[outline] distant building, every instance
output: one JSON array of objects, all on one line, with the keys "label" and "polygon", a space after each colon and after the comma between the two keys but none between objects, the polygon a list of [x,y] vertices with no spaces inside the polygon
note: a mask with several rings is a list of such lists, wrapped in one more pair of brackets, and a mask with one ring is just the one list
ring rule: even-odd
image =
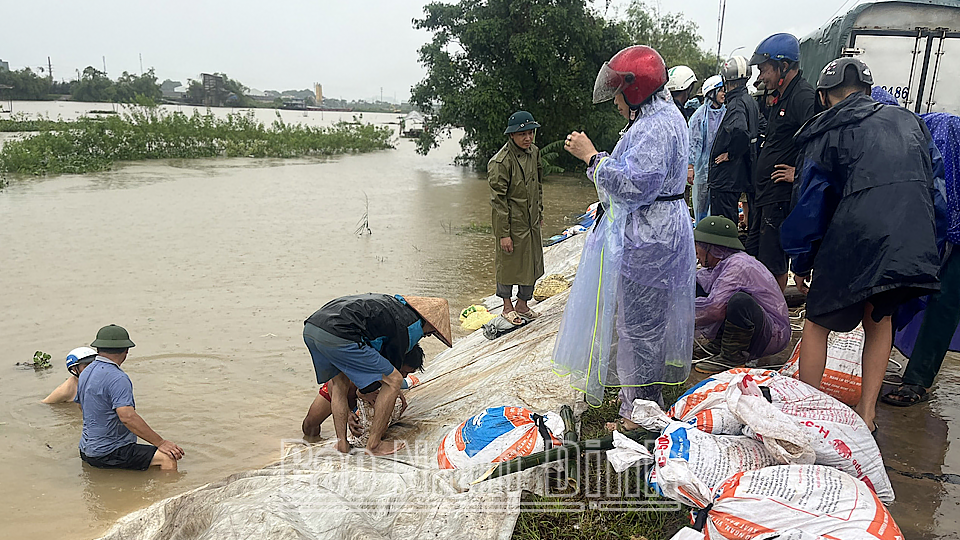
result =
[{"label": "distant building", "polygon": [[181,81],[174,81],[167,79],[160,86],[163,98],[177,100],[184,98],[188,89],[183,85]]},{"label": "distant building", "polygon": [[270,96],[269,91],[265,92],[254,88],[250,88],[245,95],[250,98],[256,101],[261,102],[268,103],[273,101],[274,97]]},{"label": "distant building", "polygon": [[9,63],[5,61],[0,60],[0,70],[5,71],[9,71]]},{"label": "distant building", "polygon": [[305,101],[303,98],[288,96],[282,96],[282,103],[281,107],[285,109],[291,109],[302,110],[306,108]]},{"label": "distant building", "polygon": [[203,105],[210,107],[217,107],[221,106],[223,101],[226,97],[226,93],[224,89],[224,81],[222,76],[208,74],[204,73],[201,74],[204,90],[204,96]]}]

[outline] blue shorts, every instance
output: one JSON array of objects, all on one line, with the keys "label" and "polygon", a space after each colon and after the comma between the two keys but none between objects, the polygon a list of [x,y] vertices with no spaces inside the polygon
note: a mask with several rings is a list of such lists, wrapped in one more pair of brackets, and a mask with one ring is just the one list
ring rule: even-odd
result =
[{"label": "blue shorts", "polygon": [[303,333],[304,341],[312,357],[318,384],[326,383],[340,373],[345,374],[358,389],[363,389],[382,380],[384,376],[391,374],[396,368],[374,348],[366,345],[362,347],[358,344],[331,334],[309,323],[305,323]]}]

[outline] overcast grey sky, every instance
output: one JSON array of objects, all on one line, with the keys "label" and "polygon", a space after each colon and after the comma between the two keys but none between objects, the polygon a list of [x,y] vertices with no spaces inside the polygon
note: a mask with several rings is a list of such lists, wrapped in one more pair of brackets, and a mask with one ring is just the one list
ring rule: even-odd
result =
[{"label": "overcast grey sky", "polygon": [[[60,0],[32,0],[28,2],[7,2],[2,12],[6,25],[0,37],[0,57],[14,68],[45,66],[50,55],[56,79],[71,79],[88,64],[100,69],[105,55],[108,74],[114,78],[124,71],[140,73],[139,53],[145,70],[154,67],[160,80],[198,78],[200,72],[221,71],[251,87],[277,90],[311,88],[314,81],[323,84],[325,96],[358,99],[380,95],[407,99],[410,87],[425,74],[418,62],[417,49],[430,38],[427,33],[412,29],[411,19],[421,16],[425,0],[287,0],[283,2],[236,0],[168,0],[160,3],[134,0],[87,0],[79,3]],[[745,55],[767,34],[786,30],[801,37],[819,27],[846,1],[851,6],[862,0],[727,0],[723,53],[743,45]],[[658,3],[663,11],[680,11],[699,25],[706,49],[715,50],[718,0],[671,0]],[[627,0],[615,0],[614,7],[626,5]],[[593,3],[602,9],[603,0]]]}]

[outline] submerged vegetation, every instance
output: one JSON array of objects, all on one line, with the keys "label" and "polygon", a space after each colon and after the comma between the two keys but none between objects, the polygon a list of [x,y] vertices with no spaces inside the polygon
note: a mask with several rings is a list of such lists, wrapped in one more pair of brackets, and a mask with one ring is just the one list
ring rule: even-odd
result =
[{"label": "submerged vegetation", "polygon": [[82,118],[75,121],[30,120],[19,118],[0,122],[0,131],[35,131],[34,135],[5,142],[0,150],[0,172],[35,174],[83,173],[110,169],[118,161],[176,158],[229,157],[274,157],[323,156],[347,153],[359,153],[391,148],[392,129],[385,126],[342,122],[329,127],[315,127],[284,123],[279,117],[268,127],[249,114],[232,114],[220,119],[211,113],[187,115],[179,112],[166,112],[156,108],[137,107],[122,114],[101,118]]}]

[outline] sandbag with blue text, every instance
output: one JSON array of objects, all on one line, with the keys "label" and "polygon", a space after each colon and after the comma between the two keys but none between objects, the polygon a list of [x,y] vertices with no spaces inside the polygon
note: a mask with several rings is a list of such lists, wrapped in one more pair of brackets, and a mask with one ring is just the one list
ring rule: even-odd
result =
[{"label": "sandbag with blue text", "polygon": [[541,415],[520,407],[493,407],[468,419],[444,437],[439,446],[437,457],[439,469],[458,469],[480,464],[485,464],[505,461],[521,456],[526,456],[562,444],[563,420],[557,413],[549,412]]}]

